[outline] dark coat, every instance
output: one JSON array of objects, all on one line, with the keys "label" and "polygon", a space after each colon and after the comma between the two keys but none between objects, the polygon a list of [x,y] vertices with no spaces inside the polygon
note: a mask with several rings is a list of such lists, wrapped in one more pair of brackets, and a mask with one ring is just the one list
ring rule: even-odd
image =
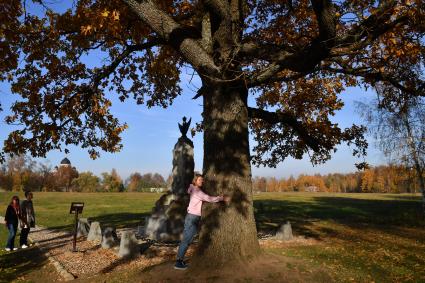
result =
[{"label": "dark coat", "polygon": [[6,212],[5,218],[5,222],[8,224],[12,224],[15,226],[17,226],[19,222],[20,215],[19,214],[19,209],[18,211],[18,215],[17,212],[13,207],[12,205],[8,205]]},{"label": "dark coat", "polygon": [[32,201],[24,200],[21,203],[21,218],[22,220],[21,225],[23,228],[25,224],[26,225],[29,227],[35,227],[35,214]]}]

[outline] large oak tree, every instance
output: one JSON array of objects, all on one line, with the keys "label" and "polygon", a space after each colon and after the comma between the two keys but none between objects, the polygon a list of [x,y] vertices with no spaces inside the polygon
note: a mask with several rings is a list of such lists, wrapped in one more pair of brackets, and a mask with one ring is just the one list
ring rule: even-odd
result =
[{"label": "large oak tree", "polygon": [[[421,0],[394,1],[352,0],[342,1],[316,0],[76,0],[67,12],[57,12],[41,1],[0,0],[0,78],[11,82],[13,92],[19,96],[7,121],[23,125],[10,134],[3,151],[21,154],[27,151],[34,156],[43,156],[50,150],[73,144],[87,148],[92,157],[96,157],[99,150],[114,152],[121,148],[120,135],[127,127],[110,114],[111,101],[104,94],[111,91],[124,101],[132,97],[140,104],[167,107],[183,91],[179,85],[181,68],[191,67],[201,79],[202,85],[195,96],[203,101],[204,164],[203,168],[206,178],[205,189],[212,194],[224,193],[233,196],[230,206],[208,205],[204,207],[204,224],[201,232],[198,253],[204,257],[204,262],[219,264],[257,255],[259,250],[252,206],[251,164],[274,166],[290,155],[296,159],[308,154],[314,164],[327,161],[339,143],[355,144],[354,154],[363,154],[367,145],[363,138],[364,127],[354,125],[343,130],[329,118],[344,105],[338,96],[347,86],[372,85],[378,81],[399,88],[411,95],[420,95],[414,78],[395,78],[385,71],[388,63],[398,57],[418,65],[423,59],[424,6]],[[106,56],[96,67],[85,64],[85,59],[93,54]],[[250,157],[249,128],[255,137],[254,155]],[[26,5],[42,5],[44,13],[31,13]],[[256,105],[248,105],[248,95],[255,95]]]}]

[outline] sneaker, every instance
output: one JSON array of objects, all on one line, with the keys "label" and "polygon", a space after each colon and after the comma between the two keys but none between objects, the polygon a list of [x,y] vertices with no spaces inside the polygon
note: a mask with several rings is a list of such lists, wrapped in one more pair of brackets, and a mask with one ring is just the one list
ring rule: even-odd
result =
[{"label": "sneaker", "polygon": [[24,249],[28,248],[28,246],[24,244],[24,245],[21,246],[22,249]]},{"label": "sneaker", "polygon": [[6,249],[4,250],[8,252],[12,250],[9,248],[5,248]]},{"label": "sneaker", "polygon": [[15,247],[14,249],[13,247],[13,251],[15,251],[19,249]]},{"label": "sneaker", "polygon": [[183,260],[177,260],[174,266],[174,269],[183,270],[187,269],[188,266],[186,264]]}]

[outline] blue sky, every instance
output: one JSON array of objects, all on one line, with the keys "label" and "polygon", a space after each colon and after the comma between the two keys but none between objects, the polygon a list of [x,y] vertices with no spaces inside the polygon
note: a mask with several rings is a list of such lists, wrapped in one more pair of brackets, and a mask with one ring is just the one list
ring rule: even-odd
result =
[{"label": "blue sky", "polygon": [[[133,172],[145,173],[150,172],[158,172],[166,178],[172,169],[172,150],[179,136],[178,124],[183,116],[192,117],[192,123],[201,121],[202,103],[201,98],[195,101],[191,99],[200,85],[199,78],[195,77],[190,81],[192,74],[188,71],[184,71],[181,75],[181,85],[183,89],[183,95],[176,98],[172,106],[167,109],[157,108],[148,109],[145,105],[137,105],[131,98],[122,104],[110,93],[113,104],[111,111],[121,122],[127,122],[129,127],[122,136],[124,147],[121,152],[113,154],[107,153],[101,153],[101,157],[95,160],[90,159],[87,152],[75,146],[67,147],[71,151],[67,156],[79,171],[91,171],[98,174],[115,168],[122,177],[126,178]],[[331,160],[324,164],[313,167],[307,158],[300,160],[288,159],[276,168],[253,167],[253,176],[266,176],[287,177],[291,175],[342,172],[352,172],[356,170],[354,163],[363,161],[352,157],[351,150],[346,146],[340,146]],[[342,128],[348,127],[355,123],[360,124],[361,120],[355,109],[355,100],[364,102],[374,98],[373,92],[364,90],[360,88],[350,88],[340,95],[346,106],[334,116],[333,121],[339,123]],[[11,112],[7,111],[14,99],[10,91],[10,86],[6,83],[0,83],[0,102],[4,110],[0,115],[0,140],[1,144],[10,132],[16,128],[5,124],[4,117]],[[198,172],[202,170],[203,143],[202,134],[198,133],[193,139],[195,148],[195,167]],[[366,161],[373,165],[385,163],[385,159],[381,153],[375,149],[373,140],[369,139],[369,149]],[[48,160],[53,167],[57,165],[65,155],[63,152],[53,151],[47,155],[47,160],[37,159],[43,163]],[[97,65],[102,59],[99,53],[86,58],[88,65]],[[55,10],[64,10],[64,5],[58,2],[55,6]],[[40,12],[39,7],[31,7],[36,14]]]},{"label": "blue sky", "polygon": [[[189,83],[191,74],[182,73],[182,81],[183,95],[176,98],[172,106],[167,109],[157,108],[148,109],[145,105],[137,105],[131,98],[122,104],[110,94],[113,101],[111,112],[122,122],[126,122],[129,126],[122,136],[124,147],[121,152],[113,154],[107,153],[101,153],[101,157],[95,160],[91,159],[86,151],[74,146],[67,147],[71,151],[67,156],[79,171],[91,171],[98,174],[115,168],[122,177],[126,178],[133,172],[145,173],[150,172],[157,172],[166,177],[172,171],[172,150],[177,140],[180,135],[177,124],[183,116],[192,117],[192,123],[201,121],[202,99],[192,100],[195,91],[200,85],[199,79],[195,78]],[[344,145],[339,147],[337,152],[333,156],[331,160],[322,165],[312,166],[307,157],[302,160],[287,159],[276,168],[253,167],[253,176],[266,176],[287,177],[291,175],[322,173],[323,174],[337,172],[343,173],[355,171],[354,163],[363,161],[351,156],[351,149]],[[340,95],[346,106],[333,117],[333,121],[338,123],[343,128],[347,127],[354,123],[362,123],[361,119],[355,108],[355,101],[363,101],[371,100],[374,96],[373,92],[363,90],[359,88],[351,88]],[[10,93],[9,85],[5,83],[0,83],[0,98],[4,111],[0,113],[0,142],[4,140],[9,132],[17,127],[7,125],[3,121],[14,98]],[[195,148],[195,166],[198,171],[202,171],[203,145],[202,133],[198,133],[193,139]],[[369,139],[369,149],[366,161],[373,165],[385,163],[385,158],[374,146],[373,140]],[[63,152],[53,151],[47,155],[47,160],[41,159],[36,159],[43,162],[48,160],[53,167],[58,164],[65,155]]]}]

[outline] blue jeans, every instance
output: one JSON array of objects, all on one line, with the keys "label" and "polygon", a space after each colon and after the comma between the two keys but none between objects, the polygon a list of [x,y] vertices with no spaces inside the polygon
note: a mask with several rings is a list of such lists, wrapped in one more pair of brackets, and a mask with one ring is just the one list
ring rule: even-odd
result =
[{"label": "blue jeans", "polygon": [[14,243],[16,235],[17,229],[17,225],[12,224],[8,224],[7,227],[9,231],[7,243],[6,248],[14,249]]},{"label": "blue jeans", "polygon": [[201,217],[196,215],[190,214],[188,213],[185,218],[185,221],[183,234],[183,238],[179,246],[177,254],[177,260],[183,260],[186,252],[193,239],[193,238],[197,232],[198,228],[199,221]]}]

